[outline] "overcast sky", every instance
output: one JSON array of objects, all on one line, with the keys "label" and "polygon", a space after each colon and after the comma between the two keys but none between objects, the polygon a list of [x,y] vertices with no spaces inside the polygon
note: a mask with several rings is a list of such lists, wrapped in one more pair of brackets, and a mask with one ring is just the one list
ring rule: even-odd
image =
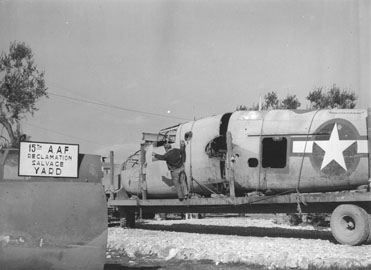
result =
[{"label": "overcast sky", "polygon": [[[50,99],[41,99],[37,104],[40,110],[24,121],[24,132],[31,135],[31,140],[80,144],[80,152],[109,156],[109,150],[114,150],[117,163],[139,148],[142,132],[154,132],[187,120],[233,111],[239,105],[250,105],[259,103],[259,97],[276,90],[280,99],[289,94],[296,94],[305,109],[308,103],[304,97],[316,87],[331,87],[334,83],[339,87],[355,91],[359,98],[357,108],[371,107],[370,87],[371,13],[370,1],[316,1],[282,0],[270,1],[227,1],[163,1],[159,0],[103,1],[10,1],[0,0],[0,51],[8,51],[10,41],[24,41],[33,51],[35,60],[40,70],[44,70]],[[100,106],[92,103],[102,103],[112,107]]]}]

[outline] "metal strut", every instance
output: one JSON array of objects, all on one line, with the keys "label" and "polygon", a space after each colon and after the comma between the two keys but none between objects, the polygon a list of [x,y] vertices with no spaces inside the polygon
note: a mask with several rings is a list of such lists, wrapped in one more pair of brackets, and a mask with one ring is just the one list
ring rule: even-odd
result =
[{"label": "metal strut", "polygon": [[317,110],[314,114],[311,120],[306,136],[305,144],[304,145],[304,149],[299,172],[298,180],[296,188],[296,192],[297,210],[301,218],[302,214],[302,211],[300,203],[304,203],[302,204],[307,205],[304,201],[301,200],[301,194],[299,188],[300,188],[300,184],[303,167],[304,160],[306,152],[308,140],[311,128],[315,117],[320,110]]},{"label": "metal strut", "polygon": [[306,150],[309,136],[310,132],[314,119],[316,115],[320,110],[317,110],[314,114],[312,118],[307,132],[306,137],[304,148],[303,154],[300,167],[299,173],[298,180],[296,188],[296,191],[299,195],[300,193],[300,191],[299,190],[301,178],[303,166]]}]

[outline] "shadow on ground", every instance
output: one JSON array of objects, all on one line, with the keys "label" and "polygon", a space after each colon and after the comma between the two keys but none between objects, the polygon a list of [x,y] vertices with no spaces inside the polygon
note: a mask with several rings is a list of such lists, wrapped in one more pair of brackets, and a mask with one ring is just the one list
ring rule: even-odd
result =
[{"label": "shadow on ground", "polygon": [[249,265],[236,263],[238,264],[231,263],[227,264],[216,264],[210,261],[195,261],[173,260],[168,261],[157,266],[144,266],[140,264],[133,266],[127,266],[113,263],[109,263],[105,265],[104,270],[153,270],[185,270],[183,269],[190,270],[265,270],[266,268],[262,266]]},{"label": "shadow on ground", "polygon": [[164,225],[150,224],[143,222],[137,222],[136,228],[140,229],[165,231],[184,232],[191,233],[210,234],[233,235],[243,236],[262,237],[273,237],[292,238],[315,239],[328,240],[332,242],[336,242],[335,241],[330,231],[312,230],[291,229],[281,228],[273,228],[251,227],[222,226],[209,225],[187,224],[180,224]]},{"label": "shadow on ground", "polygon": [[104,270],[139,270],[137,269],[146,270],[154,270],[161,269],[161,266],[138,266],[134,267],[130,266],[126,266],[118,264],[113,264],[109,263],[111,264],[106,264],[105,263]]}]

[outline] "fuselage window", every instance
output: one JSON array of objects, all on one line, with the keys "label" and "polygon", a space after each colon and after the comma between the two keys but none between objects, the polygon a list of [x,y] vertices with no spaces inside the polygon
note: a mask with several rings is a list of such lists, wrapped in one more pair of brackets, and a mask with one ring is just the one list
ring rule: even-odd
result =
[{"label": "fuselage window", "polygon": [[259,162],[258,163],[258,159],[254,158],[249,158],[248,161],[249,168],[250,167],[254,168],[258,166]]},{"label": "fuselage window", "polygon": [[263,145],[262,150],[262,167],[265,168],[282,168],[286,167],[287,157],[287,139],[283,137],[267,137],[269,138],[264,138],[262,142]]}]

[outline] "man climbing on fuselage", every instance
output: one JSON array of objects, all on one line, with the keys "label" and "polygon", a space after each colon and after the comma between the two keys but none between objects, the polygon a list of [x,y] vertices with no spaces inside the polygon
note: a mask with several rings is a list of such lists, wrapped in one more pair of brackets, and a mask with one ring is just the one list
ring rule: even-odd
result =
[{"label": "man climbing on fuselage", "polygon": [[159,160],[163,160],[166,161],[169,170],[179,199],[181,201],[188,198],[189,193],[188,188],[184,166],[184,163],[186,159],[185,142],[182,140],[180,143],[180,148],[171,148],[171,145],[167,142],[164,146],[166,153],[162,155],[152,152],[152,156]]}]

